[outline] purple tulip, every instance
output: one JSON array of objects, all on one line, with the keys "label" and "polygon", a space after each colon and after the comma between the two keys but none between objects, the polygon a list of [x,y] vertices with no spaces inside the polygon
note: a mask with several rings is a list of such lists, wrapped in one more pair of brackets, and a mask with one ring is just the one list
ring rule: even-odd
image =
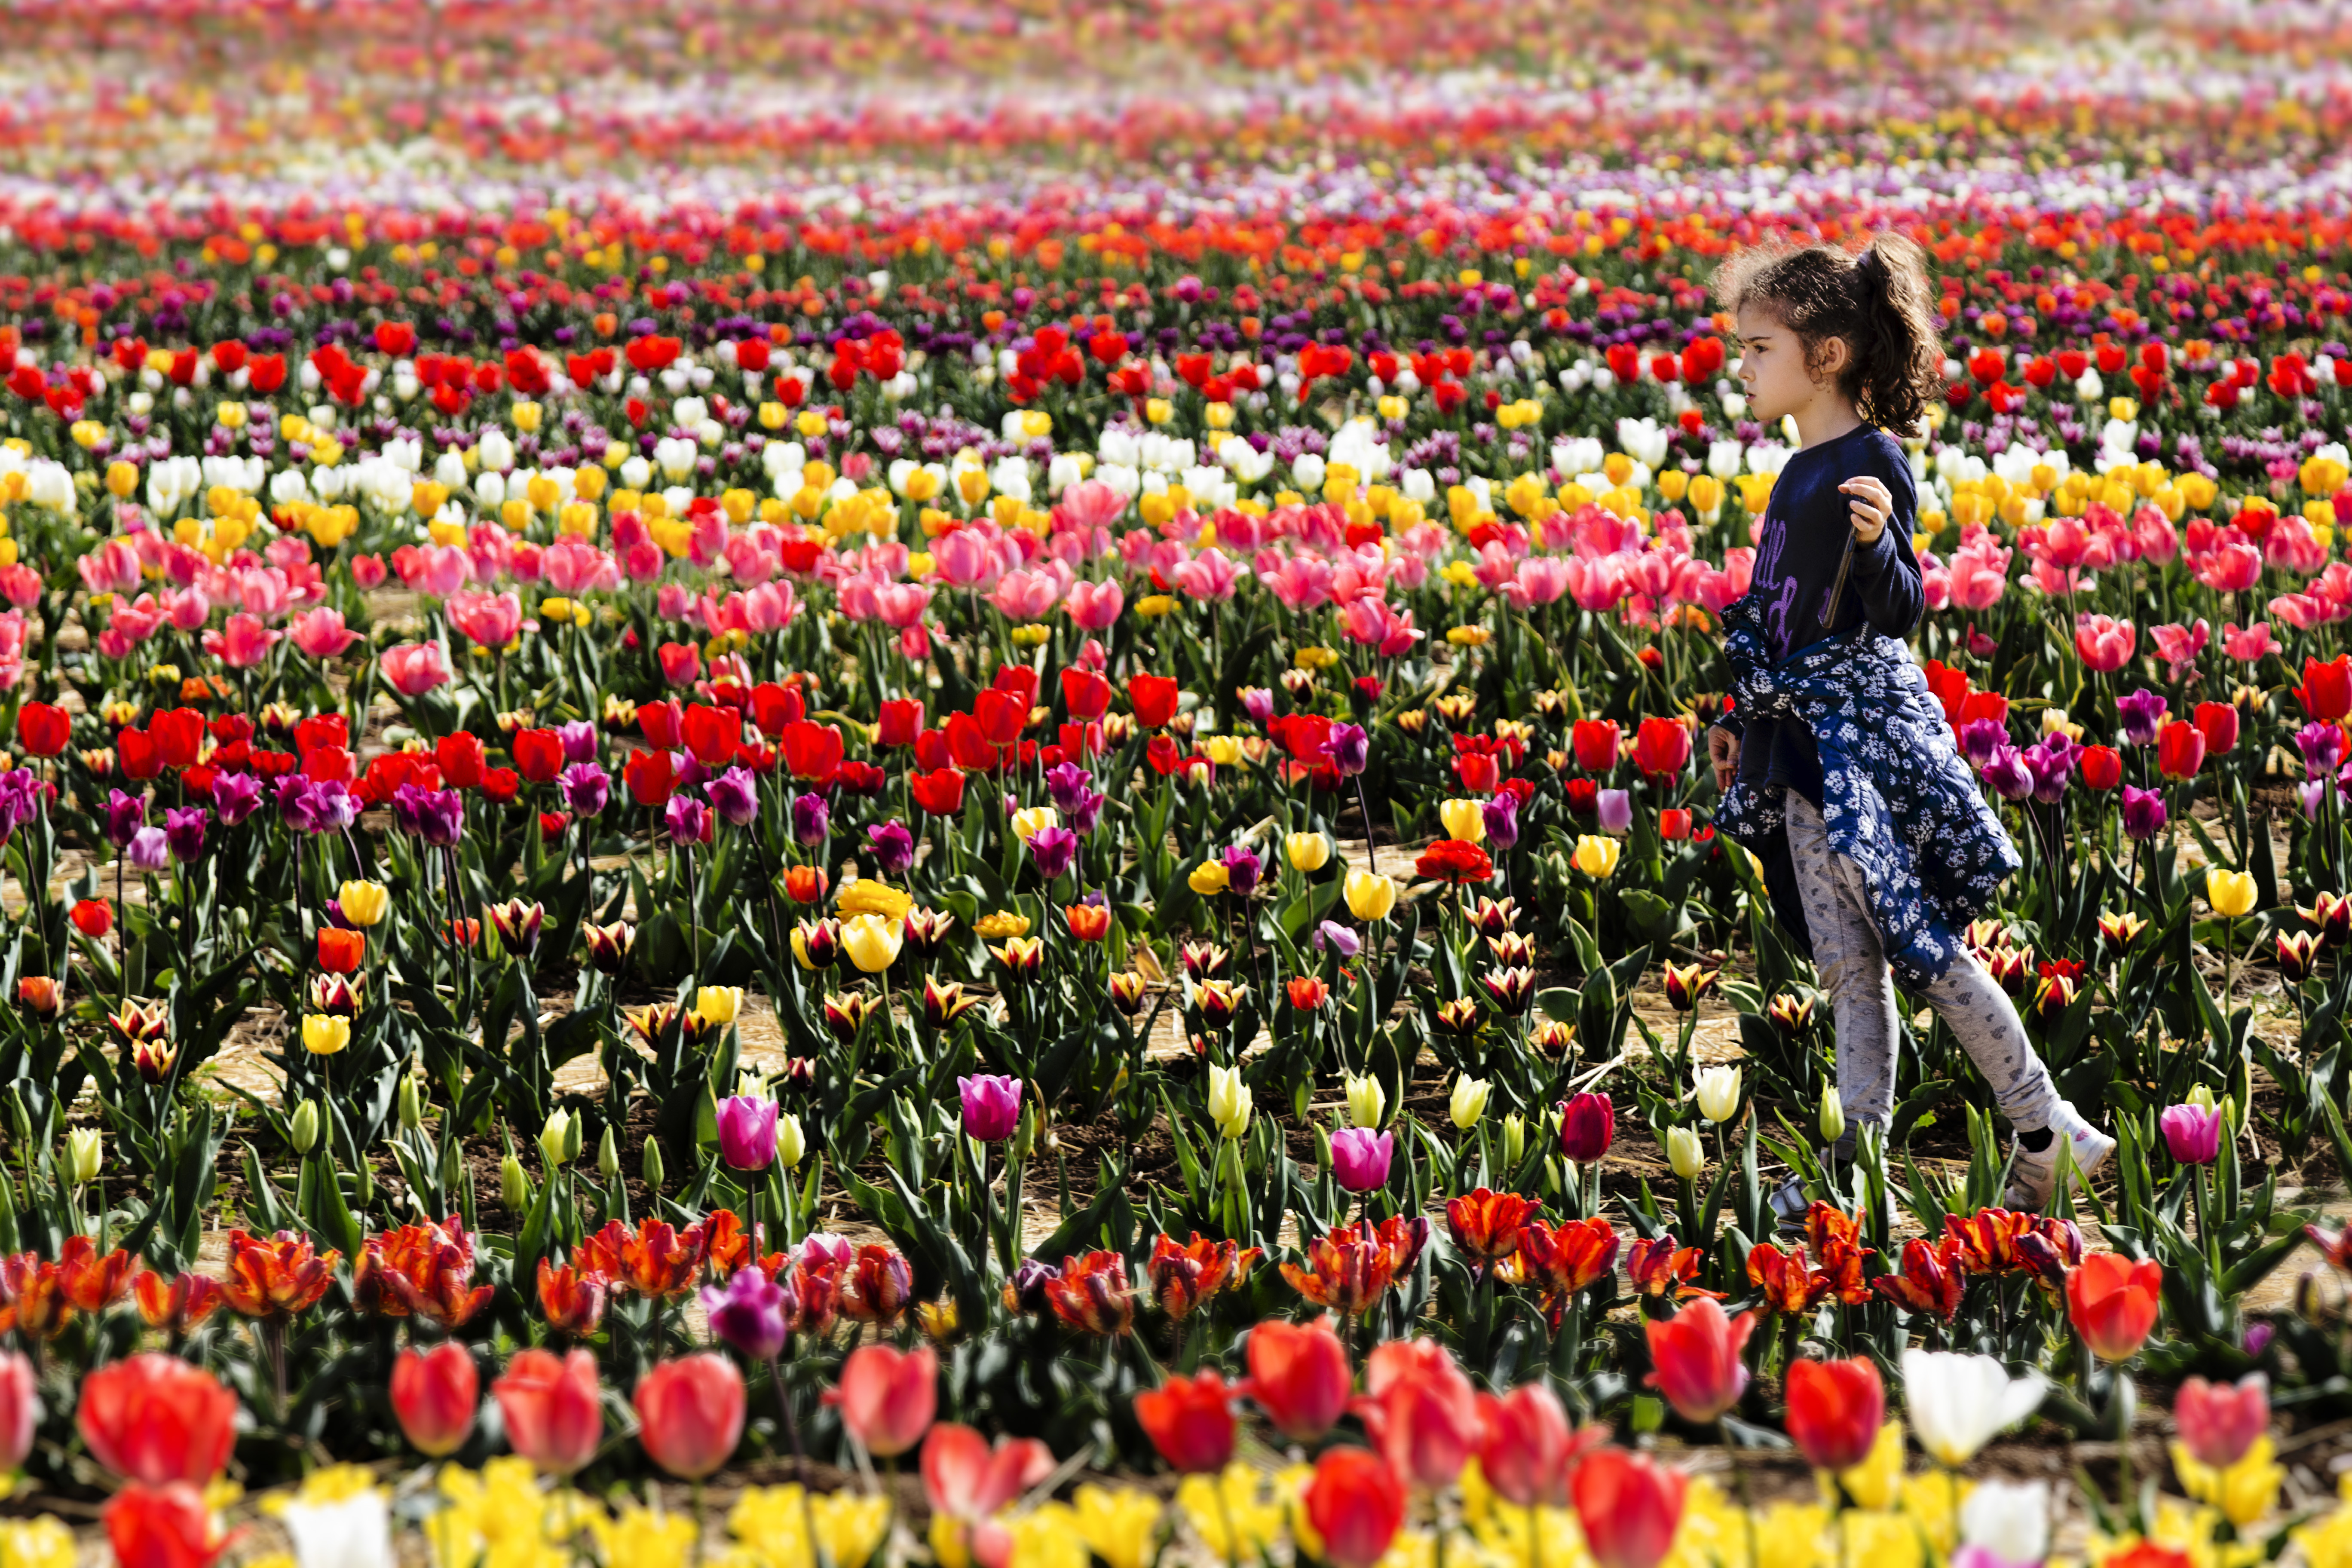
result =
[{"label": "purple tulip", "polygon": [[2311,722],[2305,725],[2297,733],[2296,742],[2306,765],[2307,777],[2316,778],[2335,770],[2343,759],[2345,746],[2343,731],[2339,726],[2330,723]]},{"label": "purple tulip", "polygon": [[732,826],[742,827],[756,820],[761,812],[756,780],[747,769],[736,765],[710,779],[704,787],[705,796],[719,817]]},{"label": "purple tulip", "polygon": [[1253,721],[1261,726],[1265,725],[1273,715],[1274,700],[1270,688],[1244,688],[1238,694],[1244,710]]},{"label": "purple tulip", "polygon": [[359,801],[340,780],[319,781],[313,792],[312,815],[316,831],[330,834],[344,832],[357,821],[359,814]]},{"label": "purple tulip", "polygon": [[2003,742],[1997,746],[1991,757],[1982,769],[1984,779],[2003,799],[2013,802],[2022,800],[2034,791],[2034,778],[2021,753],[2015,746]]},{"label": "purple tulip", "polygon": [[2136,746],[2152,744],[2156,739],[2168,710],[2168,701],[2161,695],[2144,688],[2117,699],[2117,708],[2126,742]]},{"label": "purple tulip", "polygon": [[1997,748],[2009,741],[2005,723],[1990,718],[1979,718],[1970,721],[1960,729],[1960,747],[1971,766],[1981,771],[1991,759]]},{"label": "purple tulip", "polygon": [[559,784],[567,808],[579,817],[595,817],[605,808],[610,797],[610,777],[600,764],[592,760],[568,765],[559,776]]},{"label": "purple tulip", "polygon": [[1326,754],[1336,771],[1343,776],[1354,776],[1361,773],[1368,764],[1370,742],[1367,731],[1350,722],[1333,725],[1327,742]]},{"label": "purple tulip", "polygon": [[777,1156],[777,1102],[770,1098],[738,1095],[720,1100],[717,1110],[717,1126],[721,1156],[727,1166],[738,1170],[762,1170],[772,1164]]},{"label": "purple tulip", "polygon": [[1065,761],[1045,773],[1045,783],[1050,798],[1056,809],[1066,815],[1073,811],[1091,783],[1091,772]]},{"label": "purple tulip", "polygon": [[1595,804],[1598,828],[1604,833],[1622,833],[1630,827],[1633,809],[1629,792],[1622,789],[1602,789],[1597,793]]},{"label": "purple tulip", "polygon": [[127,847],[127,858],[133,866],[144,872],[162,871],[171,863],[168,839],[163,828],[142,826],[132,836]]},{"label": "purple tulip", "polygon": [[1346,1128],[1330,1134],[1330,1152],[1337,1181],[1348,1192],[1361,1194],[1385,1185],[1393,1152],[1393,1134],[1386,1131],[1376,1134],[1366,1129]]},{"label": "purple tulip", "polygon": [[1107,797],[1102,794],[1087,788],[1081,790],[1067,814],[1068,826],[1073,832],[1081,836],[1091,834],[1098,824]]},{"label": "purple tulip", "polygon": [[1040,829],[1031,835],[1027,842],[1027,848],[1042,878],[1049,881],[1066,872],[1074,862],[1079,843],[1076,834],[1058,826],[1051,826]]},{"label": "purple tulip", "polygon": [[17,827],[32,821],[39,814],[41,787],[37,777],[27,769],[16,768],[0,771],[0,840],[11,836]]},{"label": "purple tulip", "polygon": [[144,823],[145,802],[143,797],[130,795],[119,789],[110,790],[105,807],[105,836],[110,846],[118,850],[125,848]]},{"label": "purple tulip", "polygon": [[790,1290],[766,1276],[759,1267],[740,1268],[723,1287],[707,1286],[700,1294],[713,1334],[740,1355],[756,1362],[774,1359],[787,1342],[793,1309]]},{"label": "purple tulip", "polygon": [[1043,1314],[1050,1310],[1050,1300],[1045,1288],[1058,1279],[1061,1272],[1058,1268],[1033,1258],[1022,1259],[1004,1287],[1005,1299],[1017,1306],[1019,1312],[1031,1315]]},{"label": "purple tulip", "polygon": [[564,723],[559,726],[557,731],[564,758],[569,764],[593,762],[596,757],[599,739],[596,727],[593,721],[583,720]]},{"label": "purple tulip", "polygon": [[250,817],[261,804],[262,789],[258,779],[248,773],[223,772],[215,776],[211,791],[213,805],[225,826],[236,826]]},{"label": "purple tulip", "polygon": [[1349,927],[1329,920],[1318,923],[1313,940],[1317,951],[1334,951],[1343,959],[1352,959],[1361,952],[1361,939]]},{"label": "purple tulip", "polygon": [[2299,785],[2304,811],[2307,819],[2315,820],[2329,789],[2329,781],[2324,777],[2315,777]]},{"label": "purple tulip", "polygon": [[2075,748],[2070,739],[2063,735],[2052,735],[2024,751],[2021,757],[2033,779],[2033,798],[2042,804],[2052,805],[2062,800],[2069,785]]},{"label": "purple tulip", "polygon": [[164,829],[173,855],[184,863],[201,857],[209,814],[201,806],[166,810]]},{"label": "purple tulip", "polygon": [[710,810],[701,803],[681,794],[671,797],[666,805],[664,815],[665,824],[673,843],[698,844],[709,843],[712,833],[712,819]]},{"label": "purple tulip", "polygon": [[1227,847],[1221,856],[1221,860],[1227,871],[1229,889],[1236,895],[1246,897],[1255,890],[1263,875],[1263,861],[1256,852],[1237,845]]},{"label": "purple tulip", "polygon": [[[1517,796],[1507,792],[1496,794],[1482,803],[1481,810],[1487,839],[1499,849],[1507,850],[1516,845],[1520,836]],[[1629,825],[1631,806],[1629,799],[1626,806]]]},{"label": "purple tulip", "polygon": [[2159,1116],[2159,1126],[2172,1157],[2180,1163],[2202,1165],[2211,1163],[2218,1158],[2219,1143],[2224,1121],[2220,1110],[2185,1102],[2167,1109]]},{"label": "purple tulip", "polygon": [[[460,835],[463,807],[461,798],[455,790],[431,791],[412,784],[403,784],[394,793],[393,805],[395,826],[434,847],[455,846]],[[280,811],[286,810],[286,798],[281,792]]]},{"label": "purple tulip", "polygon": [[963,1131],[981,1142],[1000,1142],[1013,1136],[1020,1119],[1023,1085],[1020,1079],[1008,1076],[977,1075],[960,1079]]},{"label": "purple tulip", "polygon": [[903,822],[894,820],[885,824],[867,826],[867,836],[878,870],[886,877],[901,876],[910,868],[915,860],[915,844],[910,831]]},{"label": "purple tulip", "polygon": [[2122,817],[2123,829],[2126,837],[2135,841],[2143,841],[2151,838],[2164,827],[2168,819],[2168,812],[2163,797],[2158,792],[2143,790],[2126,784],[2123,793]]},{"label": "purple tulip", "polygon": [[830,811],[824,795],[809,791],[795,797],[791,804],[791,817],[795,841],[804,847],[813,847],[824,842],[830,832]]}]

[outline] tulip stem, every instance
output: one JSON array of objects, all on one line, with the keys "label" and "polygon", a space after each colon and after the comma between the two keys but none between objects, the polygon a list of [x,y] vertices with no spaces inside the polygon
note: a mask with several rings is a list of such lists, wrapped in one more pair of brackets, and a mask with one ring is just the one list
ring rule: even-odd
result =
[{"label": "tulip stem", "polygon": [[812,1559],[824,1568],[825,1559],[819,1535],[809,1488],[806,1456],[795,1413],[785,1381],[782,1356],[772,1355],[768,1362],[784,1429],[793,1454],[795,1479],[800,1489],[804,1529],[809,1540]]},{"label": "tulip stem", "polygon": [[1355,774],[1356,788],[1364,826],[1368,867],[1374,875],[1378,875],[1376,851],[1373,837],[1373,826],[1369,808],[1368,799],[1362,782],[1362,773]]}]

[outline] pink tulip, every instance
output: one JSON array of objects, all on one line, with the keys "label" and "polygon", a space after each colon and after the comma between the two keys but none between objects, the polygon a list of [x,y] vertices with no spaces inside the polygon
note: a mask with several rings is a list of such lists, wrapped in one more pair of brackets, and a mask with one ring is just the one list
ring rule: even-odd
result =
[{"label": "pink tulip", "polygon": [[2158,654],[2168,662],[2168,679],[2175,683],[2183,680],[2209,642],[2210,630],[2208,623],[2200,617],[2192,627],[2171,624],[2152,627],[2151,634]]},{"label": "pink tulip", "polygon": [[2193,565],[2198,581],[2217,592],[2232,593],[2249,590],[2259,579],[2263,565],[2262,552],[2252,544],[2240,541],[2224,541]]},{"label": "pink tulip", "polygon": [[872,1454],[887,1458],[909,1451],[929,1428],[936,1415],[938,1356],[929,1345],[906,1353],[886,1344],[871,1344],[852,1352],[843,1364],[838,1390],[827,1392],[826,1400],[838,1405],[845,1428]]},{"label": "pink tulip", "polygon": [[902,631],[909,630],[920,624],[933,596],[933,590],[927,585],[911,583],[889,583],[877,587],[873,595],[877,616],[887,625]]},{"label": "pink tulip", "polygon": [[1172,580],[1179,590],[1191,598],[1205,602],[1225,602],[1233,598],[1241,571],[1239,565],[1213,546],[1176,566],[1172,574]]},{"label": "pink tulip", "polygon": [[[613,558],[583,538],[566,534],[546,548],[541,563],[547,585],[562,595],[575,595],[595,590],[617,587],[620,573]],[[354,576],[359,575],[354,562]]]},{"label": "pink tulip", "polygon": [[1107,528],[1127,509],[1127,499],[1103,481],[1087,479],[1067,489],[1054,511],[1055,527],[1086,531]]},{"label": "pink tulip", "polygon": [[1059,586],[1050,573],[1014,569],[1003,574],[990,596],[991,604],[1010,619],[1022,622],[1036,621],[1048,613],[1060,595]]},{"label": "pink tulip", "polygon": [[1064,610],[1072,623],[1084,629],[1097,631],[1107,629],[1116,623],[1124,606],[1123,590],[1117,581],[1092,582],[1082,578],[1072,583],[1065,595]]},{"label": "pink tulip", "polygon": [[322,659],[338,656],[359,639],[358,634],[348,629],[341,611],[322,606],[295,618],[291,624],[290,634],[298,648],[309,658]]},{"label": "pink tulip", "polygon": [[519,637],[521,623],[521,608],[516,594],[509,592],[497,595],[461,593],[450,597],[446,606],[450,623],[470,640],[485,647],[502,648]]},{"label": "pink tulip", "polygon": [[963,527],[937,540],[932,550],[935,569],[941,581],[955,588],[975,588],[992,584],[999,570],[995,553],[987,542],[973,529]]},{"label": "pink tulip", "polygon": [[2183,1446],[2196,1461],[2216,1469],[2227,1469],[2243,1458],[2268,1427],[2270,1413],[2264,1375],[2255,1372],[2234,1384],[2210,1383],[2201,1377],[2189,1377],[2179,1389],[2174,1410]]},{"label": "pink tulip", "polygon": [[446,655],[438,643],[401,644],[381,653],[378,663],[385,679],[402,694],[415,697],[450,680],[452,674]]},{"label": "pink tulip", "polygon": [[2086,613],[2079,615],[2074,646],[2087,667],[2101,673],[2117,670],[2131,658],[2136,645],[2136,630],[2130,621]]},{"label": "pink tulip", "polygon": [[206,652],[234,668],[247,668],[258,664],[283,634],[270,629],[256,616],[241,612],[230,616],[221,632],[205,632],[202,640]]},{"label": "pink tulip", "polygon": [[2233,624],[2223,626],[2222,637],[2224,653],[2232,659],[2249,663],[2257,662],[2267,655],[2274,646],[2272,629],[2267,622],[2257,622],[2242,629]]},{"label": "pink tulip", "polygon": [[1329,564],[1310,557],[1293,556],[1283,559],[1276,567],[1259,570],[1260,581],[1286,608],[1295,613],[1317,607],[1329,599],[1332,575]]}]

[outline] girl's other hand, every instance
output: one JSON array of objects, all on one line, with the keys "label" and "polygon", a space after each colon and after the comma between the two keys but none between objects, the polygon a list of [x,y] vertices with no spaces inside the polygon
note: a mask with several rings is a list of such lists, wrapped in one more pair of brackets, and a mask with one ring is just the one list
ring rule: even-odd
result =
[{"label": "girl's other hand", "polygon": [[1857,542],[1865,546],[1874,544],[1885,530],[1893,511],[1893,498],[1885,485],[1875,477],[1861,476],[1845,481],[1838,489],[1849,495],[1853,531]]},{"label": "girl's other hand", "polygon": [[1737,776],[1741,750],[1741,738],[1722,728],[1710,726],[1706,735],[1709,761],[1719,793],[1727,793]]}]

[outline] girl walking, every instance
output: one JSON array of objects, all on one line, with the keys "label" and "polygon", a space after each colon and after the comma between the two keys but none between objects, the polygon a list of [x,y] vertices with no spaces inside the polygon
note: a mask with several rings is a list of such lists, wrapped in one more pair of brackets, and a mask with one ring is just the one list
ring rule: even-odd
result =
[{"label": "girl walking", "polygon": [[[1895,982],[1935,1008],[1986,1079],[2016,1136],[2008,1206],[2038,1212],[2053,1195],[2062,1136],[2085,1176],[2110,1156],[2115,1143],[2060,1097],[2009,998],[1969,950],[1961,933],[2021,860],[1954,744],[1942,714],[1904,644],[1924,610],[1921,573],[1911,544],[1916,483],[1895,433],[1915,431],[1943,383],[1939,322],[1920,248],[1899,234],[1881,234],[1858,256],[1827,245],[1753,247],[1728,260],[1714,280],[1719,303],[1737,317],[1742,381],[1752,416],[1771,426],[1793,416],[1801,444],[1777,478],[1760,527],[1750,591],[1724,612],[1734,704],[1707,734],[1723,833],[1759,857],[1776,920],[1814,963],[1834,1014],[1839,1091],[1849,1128],[1890,1122],[1900,1029]],[[1805,1195],[1793,1181],[1773,1199],[1785,1216],[1803,1213]]]}]

